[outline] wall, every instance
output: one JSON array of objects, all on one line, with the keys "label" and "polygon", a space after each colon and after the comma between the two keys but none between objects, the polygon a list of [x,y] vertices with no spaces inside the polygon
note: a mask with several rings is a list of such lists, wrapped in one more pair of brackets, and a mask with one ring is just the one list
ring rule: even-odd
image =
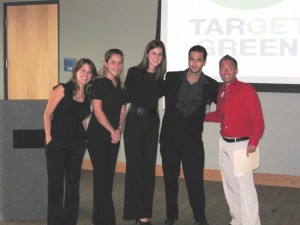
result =
[{"label": "wall", "polygon": [[[73,57],[78,59],[82,57],[90,57],[99,69],[102,62],[104,53],[108,48],[119,48],[123,50],[125,55],[125,63],[124,65],[126,70],[131,66],[138,64],[141,59],[145,45],[149,41],[155,37],[156,24],[157,4],[157,0],[149,0],[145,1],[137,0],[84,0],[62,0],[60,3],[59,60],[60,69],[59,74],[61,83],[69,80],[70,74],[63,71],[63,59]],[[259,93],[262,104],[266,126],[265,134],[261,141],[261,166],[257,172],[264,173],[300,176],[300,146],[298,141],[300,122],[300,94],[274,93]],[[218,169],[218,150],[219,128],[219,124],[205,124],[204,139],[206,151],[206,168],[213,169]],[[3,79],[3,65],[1,62],[0,67],[0,99],[3,99],[4,94]],[[3,33],[3,2],[15,2],[0,0],[1,9],[0,20],[0,26],[1,34]],[[119,155],[118,162],[125,162],[124,147],[122,142]],[[3,34],[0,38],[0,48],[3,49]],[[157,164],[161,164],[161,159],[159,153],[157,159]],[[0,54],[0,61],[3,62],[3,50]],[[187,60],[187,55],[181,55],[182,60]],[[160,101],[160,115],[163,116],[163,112]],[[241,74],[244,68],[240,68]]]}]

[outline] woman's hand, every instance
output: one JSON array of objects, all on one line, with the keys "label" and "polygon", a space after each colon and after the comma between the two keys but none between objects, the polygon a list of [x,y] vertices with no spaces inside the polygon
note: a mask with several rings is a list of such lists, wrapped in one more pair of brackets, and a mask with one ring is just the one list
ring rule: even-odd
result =
[{"label": "woman's hand", "polygon": [[45,142],[46,140],[46,145],[47,145],[51,142],[52,138],[51,134],[50,136],[49,134],[47,137],[46,135]]},{"label": "woman's hand", "polygon": [[117,129],[112,133],[111,134],[111,142],[114,144],[118,143],[120,141],[121,135],[120,131],[121,130]]}]

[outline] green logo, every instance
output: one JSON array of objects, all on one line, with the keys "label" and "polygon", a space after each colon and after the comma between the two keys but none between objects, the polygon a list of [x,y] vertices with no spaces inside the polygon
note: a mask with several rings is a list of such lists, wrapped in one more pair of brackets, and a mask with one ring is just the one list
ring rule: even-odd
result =
[{"label": "green logo", "polygon": [[256,9],[268,7],[283,1],[285,0],[210,0],[213,2],[219,5],[230,8],[246,10]]}]

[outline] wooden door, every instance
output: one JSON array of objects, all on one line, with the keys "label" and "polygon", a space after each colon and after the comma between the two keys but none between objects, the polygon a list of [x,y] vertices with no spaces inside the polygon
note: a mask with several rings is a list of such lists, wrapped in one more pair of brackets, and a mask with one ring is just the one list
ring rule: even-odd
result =
[{"label": "wooden door", "polygon": [[6,24],[7,63],[6,78],[6,98],[11,99],[48,99],[53,86],[58,83],[58,4],[37,4],[35,5],[8,5],[6,13],[7,17]]}]

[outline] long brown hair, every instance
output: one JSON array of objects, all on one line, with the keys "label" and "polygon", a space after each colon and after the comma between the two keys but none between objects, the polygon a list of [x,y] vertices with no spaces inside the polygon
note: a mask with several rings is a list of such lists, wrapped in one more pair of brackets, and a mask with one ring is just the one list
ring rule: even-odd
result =
[{"label": "long brown hair", "polygon": [[72,76],[69,81],[73,83],[73,96],[74,94],[75,96],[79,89],[79,85],[77,82],[77,72],[81,69],[84,64],[88,64],[90,68],[92,75],[92,77],[89,83],[85,85],[84,92],[86,94],[87,94],[92,82],[97,76],[97,71],[95,66],[92,60],[88,58],[80,58],[75,64],[72,70]]},{"label": "long brown hair", "polygon": [[162,79],[166,71],[167,64],[167,60],[166,55],[165,46],[163,42],[159,40],[151,40],[147,45],[144,52],[142,60],[138,65],[137,67],[147,70],[148,69],[149,61],[147,56],[150,51],[151,50],[158,47],[162,49],[163,53],[162,57],[162,61],[156,68],[156,79]]}]

